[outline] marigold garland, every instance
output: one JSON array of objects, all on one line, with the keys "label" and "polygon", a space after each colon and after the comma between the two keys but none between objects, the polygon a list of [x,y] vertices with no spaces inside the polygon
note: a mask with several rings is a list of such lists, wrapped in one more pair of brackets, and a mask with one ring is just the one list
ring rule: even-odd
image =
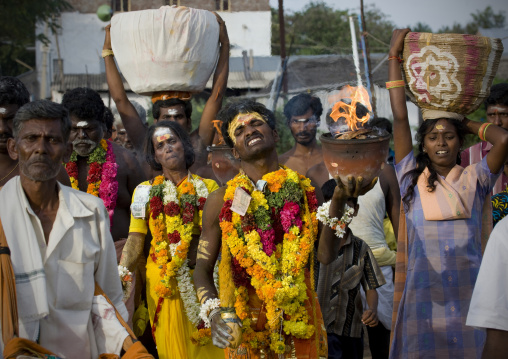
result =
[{"label": "marigold garland", "polygon": [[[111,143],[102,138],[99,146],[96,147],[89,156],[87,162],[89,165],[89,169],[87,177],[87,193],[91,194],[102,199],[105,206],[108,211],[111,228],[113,224],[112,220],[118,196],[118,182],[116,179],[118,167]],[[73,189],[79,190],[78,177],[77,154],[74,150],[71,155],[70,160],[65,166],[67,172],[70,178],[71,185]]]},{"label": "marigold garland", "polygon": [[[317,234],[317,221],[316,217],[317,203],[314,190],[308,179],[283,166],[280,170],[265,175],[262,179],[266,181],[270,193],[266,195],[256,189],[251,180],[242,172],[229,182],[224,198],[225,202],[219,217],[223,238],[234,258],[250,277],[250,284],[254,287],[259,298],[265,302],[267,321],[267,330],[256,333],[251,327],[251,317],[247,303],[249,299],[247,287],[236,283],[234,305],[238,317],[242,320],[244,341],[252,348],[268,347],[277,354],[282,354],[285,350],[284,338],[281,333],[304,339],[310,338],[315,332],[314,326],[309,323],[309,316],[303,303],[307,299],[304,269],[308,262]],[[247,213],[242,217],[230,209],[237,187],[243,188],[252,197]],[[226,271],[234,269],[229,260],[229,266],[221,266],[219,275],[220,279]],[[233,278],[242,276],[237,273],[233,273]],[[280,217],[280,222],[273,220]]]},{"label": "marigold garland", "polygon": [[[189,320],[197,329],[191,338],[193,343],[199,345],[205,345],[212,341],[209,329],[204,328],[199,317],[200,307],[192,280],[187,257],[190,244],[192,239],[194,224],[194,215],[197,209],[199,218],[199,225],[201,225],[203,206],[208,196],[208,189],[200,177],[189,175],[179,187],[162,176],[157,176],[153,181],[149,197],[149,227],[153,238],[151,243],[152,249],[150,253],[154,262],[160,267],[160,281],[155,288],[157,295],[162,299],[171,297],[179,291],[183,302],[185,311]],[[152,332],[155,339],[156,319],[153,320]],[[157,318],[162,306],[159,305],[154,316]],[[173,285],[172,279],[177,279],[178,285]]]}]

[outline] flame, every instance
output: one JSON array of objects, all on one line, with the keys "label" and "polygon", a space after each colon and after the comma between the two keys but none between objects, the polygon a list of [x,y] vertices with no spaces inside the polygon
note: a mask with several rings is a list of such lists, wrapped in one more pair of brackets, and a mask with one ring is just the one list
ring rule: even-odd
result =
[{"label": "flame", "polygon": [[[363,86],[354,87],[347,85],[342,88],[340,92],[336,97],[341,98],[333,107],[330,116],[336,123],[339,118],[345,118],[348,128],[352,131],[358,130],[358,122],[362,125],[370,119],[372,108],[367,90]],[[357,105],[359,104],[363,105],[368,111],[363,117],[358,117],[356,113]],[[351,100],[350,104],[343,101],[345,100]]]},{"label": "flame", "polygon": [[221,129],[222,121],[220,120],[213,120],[212,122],[217,132],[219,138],[219,142],[218,145],[221,145],[225,143],[222,133]]}]

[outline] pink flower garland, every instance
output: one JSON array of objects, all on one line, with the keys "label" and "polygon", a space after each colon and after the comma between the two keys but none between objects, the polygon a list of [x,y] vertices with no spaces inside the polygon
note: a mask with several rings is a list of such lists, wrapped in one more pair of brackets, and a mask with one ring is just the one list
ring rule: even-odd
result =
[{"label": "pink flower garland", "polygon": [[284,232],[288,232],[290,227],[293,225],[297,226],[301,231],[302,227],[302,222],[300,216],[299,217],[300,208],[298,204],[294,202],[286,202],[283,207],[280,213],[281,222]]},{"label": "pink flower garland", "polygon": [[116,205],[118,194],[118,181],[116,180],[118,165],[116,162],[116,158],[113,151],[112,144],[108,142],[108,146],[106,154],[106,162],[103,164],[102,169],[101,183],[99,189],[99,198],[101,198],[108,212],[110,220],[110,226],[113,227],[113,216]]},{"label": "pink flower garland", "polygon": [[263,246],[263,251],[269,256],[271,256],[276,249],[275,240],[275,231],[271,228],[264,231],[260,229],[257,229],[258,234],[259,232],[261,242]]}]

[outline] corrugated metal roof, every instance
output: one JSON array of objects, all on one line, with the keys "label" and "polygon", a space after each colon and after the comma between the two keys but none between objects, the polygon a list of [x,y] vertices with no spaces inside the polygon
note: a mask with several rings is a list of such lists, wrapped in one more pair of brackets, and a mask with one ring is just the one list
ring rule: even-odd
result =
[{"label": "corrugated metal roof", "polygon": [[[63,92],[66,90],[71,89],[78,87],[87,87],[99,92],[108,91],[108,87],[105,72],[100,74],[64,74],[64,84],[65,90],[61,85],[60,77],[57,75],[55,75],[51,84],[51,90],[54,91]],[[124,87],[126,91],[130,91],[130,87],[126,80],[122,77]]]}]

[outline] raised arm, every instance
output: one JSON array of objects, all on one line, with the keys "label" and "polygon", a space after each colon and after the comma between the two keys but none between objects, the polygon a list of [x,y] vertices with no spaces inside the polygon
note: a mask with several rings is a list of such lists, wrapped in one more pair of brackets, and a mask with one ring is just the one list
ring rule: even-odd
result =
[{"label": "raised arm", "polygon": [[[353,178],[351,175],[345,185],[340,181],[340,178],[336,178],[337,184],[332,197],[328,215],[331,218],[337,218],[340,220],[346,212],[345,208],[346,204],[355,210],[351,217],[355,216],[358,210],[357,197],[364,194],[374,187],[377,181],[377,177],[367,186],[363,188],[363,177]],[[347,224],[344,229],[347,233],[341,238],[337,238],[335,231],[328,225],[322,225],[320,230],[318,253],[318,260],[324,264],[329,264],[337,258],[339,250],[344,244],[350,231]]]},{"label": "raised arm", "polygon": [[[491,173],[497,174],[503,166],[507,158],[508,152],[508,131],[494,124],[485,124],[482,129],[485,133],[485,140],[491,143],[493,146],[487,155],[487,163]],[[466,126],[471,134],[477,135],[482,123],[470,120],[466,118],[462,121]]]},{"label": "raised arm", "polygon": [[229,70],[229,39],[225,23],[219,15],[215,14],[220,27],[219,41],[220,43],[220,53],[217,65],[214,74],[211,94],[205,105],[200,122],[198,130],[198,133],[204,146],[209,146],[212,144],[215,131],[212,121],[216,119],[217,114],[221,108],[223,99],[227,85]]},{"label": "raised arm", "polygon": [[[412,151],[412,141],[407,108],[405,91],[404,87],[397,87],[389,90],[391,107],[394,120],[394,143],[395,159],[396,163],[400,162],[407,154]],[[403,50],[405,36],[411,30],[407,29],[398,29],[394,30],[390,44],[389,57],[400,58]],[[402,80],[401,68],[399,62],[395,59],[389,61],[389,81],[395,81]]]},{"label": "raised arm", "polygon": [[[138,150],[142,150],[144,139],[147,128],[140,118],[135,108],[129,100],[125,91],[121,77],[114,60],[114,56],[108,56],[104,57],[105,63],[106,77],[111,97],[115,103],[123,124],[134,146]],[[105,26],[105,38],[103,50],[112,50],[111,43],[111,36],[110,31],[111,25]]]}]

